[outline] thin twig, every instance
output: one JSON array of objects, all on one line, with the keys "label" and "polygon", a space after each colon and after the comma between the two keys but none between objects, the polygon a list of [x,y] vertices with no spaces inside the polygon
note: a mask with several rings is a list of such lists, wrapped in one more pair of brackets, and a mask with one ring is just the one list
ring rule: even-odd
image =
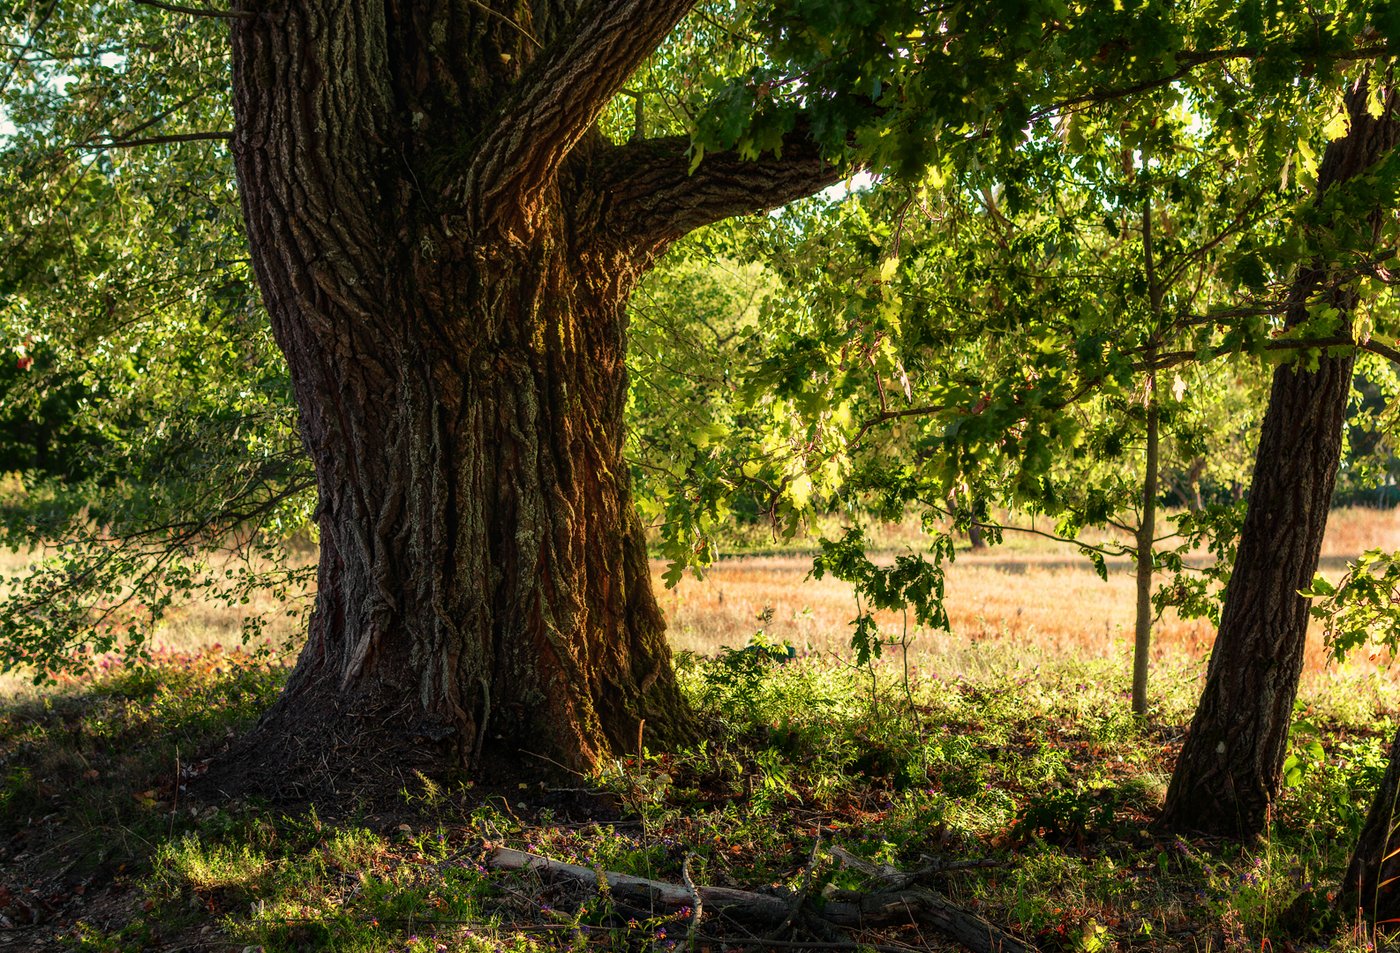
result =
[{"label": "thin twig", "polygon": [[519,749],[520,753],[533,757],[553,765],[577,777],[587,780],[588,776],[557,761],[544,755],[524,749]]},{"label": "thin twig", "polygon": [[75,148],[95,150],[102,150],[116,148],[128,148],[162,144],[202,141],[230,141],[233,136],[233,131],[219,131],[177,134],[122,140],[111,140],[103,142],[88,142],[75,144]]},{"label": "thin twig", "polygon": [[768,933],[767,939],[771,941],[780,938],[791,926],[809,896],[819,858],[819,852],[821,844],[821,825],[818,819],[813,845],[805,871],[802,884],[790,903],[788,914],[780,925]]},{"label": "thin twig", "polygon": [[540,49],[543,49],[543,43],[521,25],[504,14],[495,10],[480,0],[467,0],[470,4],[488,14],[498,18],[514,29]]},{"label": "thin twig", "polygon": [[177,743],[175,747],[175,765],[169,833],[168,838],[173,840],[173,831],[179,804],[179,799],[181,767],[179,747]]},{"label": "thin twig", "polygon": [[809,950],[873,950],[879,953],[917,953],[916,948],[904,945],[878,944],[850,941],[820,941],[808,940],[786,941],[755,937],[751,938],[737,937],[714,937],[703,934],[700,939],[717,944],[728,945],[762,946],[775,948]]},{"label": "thin twig", "polygon": [[1067,537],[1034,528],[978,521],[974,521],[970,524],[984,529],[992,529],[1004,532],[1017,532],[1038,536],[1062,543],[1075,545],[1081,549],[1096,552],[1103,556],[1110,558],[1120,558],[1130,555],[1132,551],[1124,547],[1112,548],[1090,544],[1079,539]]},{"label": "thin twig", "polygon": [[687,950],[694,950],[699,927],[703,913],[704,904],[702,895],[692,879],[690,873],[690,863],[695,856],[694,852],[688,852],[683,861],[681,870],[682,882],[690,893],[692,898],[692,915],[687,934]]},{"label": "thin twig", "polygon": [[166,3],[159,0],[131,0],[136,4],[160,9],[185,15],[204,18],[227,19],[250,19],[256,16],[252,11],[223,10],[201,7],[190,7]]}]

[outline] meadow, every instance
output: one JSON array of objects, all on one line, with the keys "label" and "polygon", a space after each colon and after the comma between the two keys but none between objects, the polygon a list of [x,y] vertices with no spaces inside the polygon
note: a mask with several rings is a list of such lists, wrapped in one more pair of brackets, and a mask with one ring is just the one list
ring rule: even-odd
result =
[{"label": "meadow", "polygon": [[[1109,580],[1100,580],[1088,562],[1070,547],[1035,536],[1007,532],[1003,545],[961,552],[948,567],[947,602],[951,632],[916,632],[912,650],[952,675],[999,665],[998,654],[1105,659],[1123,659],[1131,649],[1134,612],[1134,566],[1126,559],[1109,559]],[[834,579],[806,579],[812,563],[808,553],[778,553],[722,559],[699,580],[689,575],[674,589],[666,591],[657,575],[657,591],[668,618],[672,645],[705,655],[723,645],[743,645],[758,627],[773,639],[790,641],[800,650],[839,655],[848,654],[849,620],[856,614],[850,587]],[[1348,560],[1369,549],[1400,549],[1400,512],[1349,507],[1332,513],[1323,547],[1320,571],[1336,579]],[[1154,656],[1159,660],[1205,658],[1215,634],[1208,620],[1179,618],[1170,610],[1154,625]],[[1321,631],[1311,631],[1306,668],[1311,676],[1331,677]],[[919,541],[909,527],[889,531],[881,541],[891,552]],[[903,619],[885,614],[881,627],[893,638],[903,634]],[[1385,659],[1356,658],[1354,665],[1370,669]],[[1113,539],[1097,535],[1088,538],[1097,543]]]},{"label": "meadow", "polygon": [[[872,672],[853,667],[846,644],[854,603],[842,583],[803,580],[811,560],[795,553],[732,558],[660,595],[703,742],[680,752],[636,751],[589,777],[547,777],[517,788],[406,773],[399,788],[369,802],[307,807],[193,797],[191,789],[206,765],[278,692],[289,654],[250,655],[237,646],[238,618],[210,607],[186,607],[160,634],[156,664],[38,688],[12,677],[0,719],[0,949],[289,951],[957,949],[919,918],[834,929],[819,913],[880,887],[881,871],[912,872],[917,883],[1041,950],[1367,950],[1373,937],[1329,902],[1383,767],[1399,691],[1381,658],[1357,657],[1341,668],[1326,665],[1319,637],[1311,648],[1290,749],[1288,782],[1265,838],[1249,845],[1162,836],[1151,827],[1196,697],[1211,633],[1206,623],[1165,618],[1159,623],[1148,718],[1131,717],[1127,706],[1132,586],[1130,567],[1115,564],[1106,583],[1073,553],[1021,538],[996,550],[961,553],[948,574],[951,633],[914,632],[907,655],[895,650]],[[643,901],[626,891],[498,865],[511,849],[616,874],[758,891],[791,905],[786,922],[759,924],[718,910]],[[1368,547],[1400,547],[1396,513],[1358,510],[1335,515],[1323,558],[1332,566]],[[798,657],[787,664],[742,648],[759,634],[764,643],[792,642]],[[887,617],[889,635],[903,634],[903,619]]]}]

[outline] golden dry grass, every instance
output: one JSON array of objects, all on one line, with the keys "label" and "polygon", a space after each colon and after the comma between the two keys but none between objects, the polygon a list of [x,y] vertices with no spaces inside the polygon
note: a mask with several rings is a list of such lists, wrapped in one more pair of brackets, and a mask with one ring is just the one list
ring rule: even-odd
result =
[{"label": "golden dry grass", "polygon": [[[949,633],[914,632],[913,651],[948,672],[970,672],[1004,663],[1007,658],[1081,657],[1126,657],[1131,651],[1134,589],[1132,566],[1127,560],[1110,561],[1108,582],[1100,581],[1086,561],[1066,546],[1019,534],[998,548],[961,553],[947,571],[947,606],[952,627]],[[800,649],[846,655],[855,603],[849,586],[836,580],[807,580],[812,558],[804,554],[724,559],[709,570],[702,581],[688,576],[673,591],[661,583],[662,562],[654,563],[657,596],[667,616],[672,646],[709,655],[723,646],[742,646],[762,627],[771,639],[787,639]],[[1371,548],[1400,549],[1400,510],[1346,509],[1333,513],[1323,551],[1324,571],[1338,576],[1346,559]],[[218,604],[192,604],[174,610],[156,634],[154,644],[160,652],[197,652],[217,644],[227,647],[240,645],[243,613]],[[1156,625],[1154,656],[1205,657],[1215,633],[1208,622],[1180,620],[1170,613]],[[265,613],[273,620],[267,634],[277,646],[297,633],[305,620],[288,619],[268,596],[245,608]],[[1309,678],[1328,674],[1320,632],[1311,633],[1307,658]],[[28,694],[23,676],[0,676],[0,695]],[[29,560],[25,555],[0,554],[0,577],[16,573]],[[917,534],[906,529],[886,532],[886,540],[918,545]],[[881,615],[882,629],[894,637],[904,625],[898,615]],[[1363,658],[1348,664],[1365,669],[1375,664]],[[771,609],[767,622],[759,617]]]},{"label": "golden dry grass", "polygon": [[[258,649],[284,653],[288,643],[296,642],[305,624],[305,616],[290,616],[285,605],[278,602],[271,593],[264,591],[254,596],[246,606],[231,607],[222,603],[193,601],[170,608],[150,641],[151,650],[157,657],[201,654],[217,647],[231,651]],[[43,693],[43,687],[34,685],[31,676],[23,672],[0,673],[0,701],[16,701],[32,699]],[[39,555],[0,551],[0,596],[7,590],[9,579],[21,575]],[[243,638],[244,618],[258,615],[266,620],[262,634],[255,645],[245,646]],[[304,558],[314,559],[314,552]]]},{"label": "golden dry grass", "polygon": [[[946,601],[952,632],[916,634],[915,651],[935,655],[953,671],[1007,654],[1094,657],[1124,656],[1131,652],[1135,589],[1132,564],[1126,560],[1110,561],[1108,582],[1100,580],[1086,560],[1065,546],[1018,535],[1014,546],[962,553],[948,569]],[[838,581],[805,579],[812,561],[799,555],[721,560],[700,581],[687,577],[673,590],[657,589],[669,622],[672,643],[677,649],[708,653],[722,645],[741,646],[762,626],[770,638],[789,640],[800,649],[827,652],[848,652],[849,624],[857,611],[850,587]],[[1323,572],[1338,577],[1346,560],[1370,548],[1400,549],[1400,510],[1345,509],[1332,513],[1323,550]],[[1154,656],[1183,653],[1199,659],[1208,652],[1215,632],[1206,620],[1181,620],[1170,612],[1156,625]],[[1313,677],[1327,670],[1320,630],[1310,635],[1306,666]],[[888,614],[881,617],[882,629],[895,637],[902,631],[902,619]],[[758,615],[771,608],[771,620],[764,625]],[[1364,657],[1351,664],[1373,665]]]}]

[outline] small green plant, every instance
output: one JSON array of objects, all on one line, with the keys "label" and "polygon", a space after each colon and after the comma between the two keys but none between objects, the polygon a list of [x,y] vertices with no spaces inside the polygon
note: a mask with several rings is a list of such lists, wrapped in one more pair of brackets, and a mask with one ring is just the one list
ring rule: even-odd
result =
[{"label": "small green plant", "polygon": [[795,658],[795,648],[788,642],[770,642],[761,628],[743,648],[722,647],[715,661],[703,670],[702,679],[706,702],[719,707],[737,706],[740,710],[751,714],[756,711],[764,694],[764,685],[776,666]]},{"label": "small green plant", "polygon": [[1077,787],[1055,788],[1032,795],[1016,813],[1015,828],[1020,836],[1040,838],[1048,842],[1063,843],[1082,840],[1093,831],[1109,827],[1114,819],[1115,800],[1110,791],[1085,789]]},{"label": "small green plant", "polygon": [[441,785],[417,769],[412,772],[419,785],[419,791],[415,793],[410,791],[406,785],[401,793],[405,803],[410,804],[420,801],[426,808],[437,808],[443,803],[445,793]]},{"label": "small green plant", "polygon": [[1294,705],[1295,718],[1290,728],[1288,738],[1288,752],[1283,767],[1283,783],[1287,788],[1300,787],[1308,773],[1325,762],[1326,753],[1321,743],[1319,728],[1305,716],[1306,708],[1301,702]]}]

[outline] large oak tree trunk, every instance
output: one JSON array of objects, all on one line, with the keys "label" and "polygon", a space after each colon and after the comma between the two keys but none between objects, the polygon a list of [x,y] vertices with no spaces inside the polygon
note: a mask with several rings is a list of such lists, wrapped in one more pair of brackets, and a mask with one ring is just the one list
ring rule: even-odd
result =
[{"label": "large oak tree trunk", "polygon": [[321,549],[316,607],[306,644],[283,696],[260,724],[248,746],[273,784],[331,764],[361,764],[376,757],[404,767],[519,766],[522,750],[576,770],[609,753],[681,738],[688,732],[623,459],[626,300],[637,279],[665,245],[699,224],[808,193],[835,177],[810,148],[768,165],[719,157],[691,176],[683,142],[653,139],[613,146],[593,129],[603,106],[694,0],[539,1],[493,8],[476,0],[256,3],[234,23],[235,156],[255,268],[279,343],[290,365],[304,442],[318,474]]},{"label": "large oak tree trunk", "polygon": [[[1338,467],[1354,360],[1350,352],[1340,356],[1321,356],[1315,369],[1286,364],[1275,371],[1257,453],[1244,524],[1202,696],[1170,783],[1161,822],[1166,828],[1247,838],[1264,830],[1269,806],[1278,789],[1298,682],[1302,670],[1309,612],[1300,591],[1309,587],[1316,570]],[[1365,81],[1349,95],[1350,133],[1329,146],[1319,171],[1319,194],[1369,168],[1395,145],[1392,96],[1381,120],[1367,113]],[[1336,279],[1322,263],[1303,270],[1293,282],[1286,321],[1290,328],[1304,323],[1320,292],[1346,329],[1356,297],[1334,287]],[[1333,223],[1338,232],[1354,228],[1360,241],[1375,241],[1379,217],[1362,213],[1359,221]]]},{"label": "large oak tree trunk", "polygon": [[637,742],[645,719],[653,739],[677,739],[685,716],[671,673],[661,614],[653,597],[643,535],[631,504],[622,444],[625,395],[622,292],[619,282],[571,268],[562,227],[556,249],[493,266],[493,274],[441,249],[429,260],[413,247],[397,251],[398,275],[385,282],[383,315],[328,314],[328,323],[363,321],[369,338],[356,353],[332,354],[305,321],[306,308],[273,314],[302,399],[304,439],[316,463],[320,490],[320,591],[308,643],[274,718],[286,719],[294,737],[310,713],[323,717],[353,701],[356,717],[391,718],[395,729],[449,744],[455,761],[476,761],[490,741],[509,755],[523,747],[578,769]]}]

